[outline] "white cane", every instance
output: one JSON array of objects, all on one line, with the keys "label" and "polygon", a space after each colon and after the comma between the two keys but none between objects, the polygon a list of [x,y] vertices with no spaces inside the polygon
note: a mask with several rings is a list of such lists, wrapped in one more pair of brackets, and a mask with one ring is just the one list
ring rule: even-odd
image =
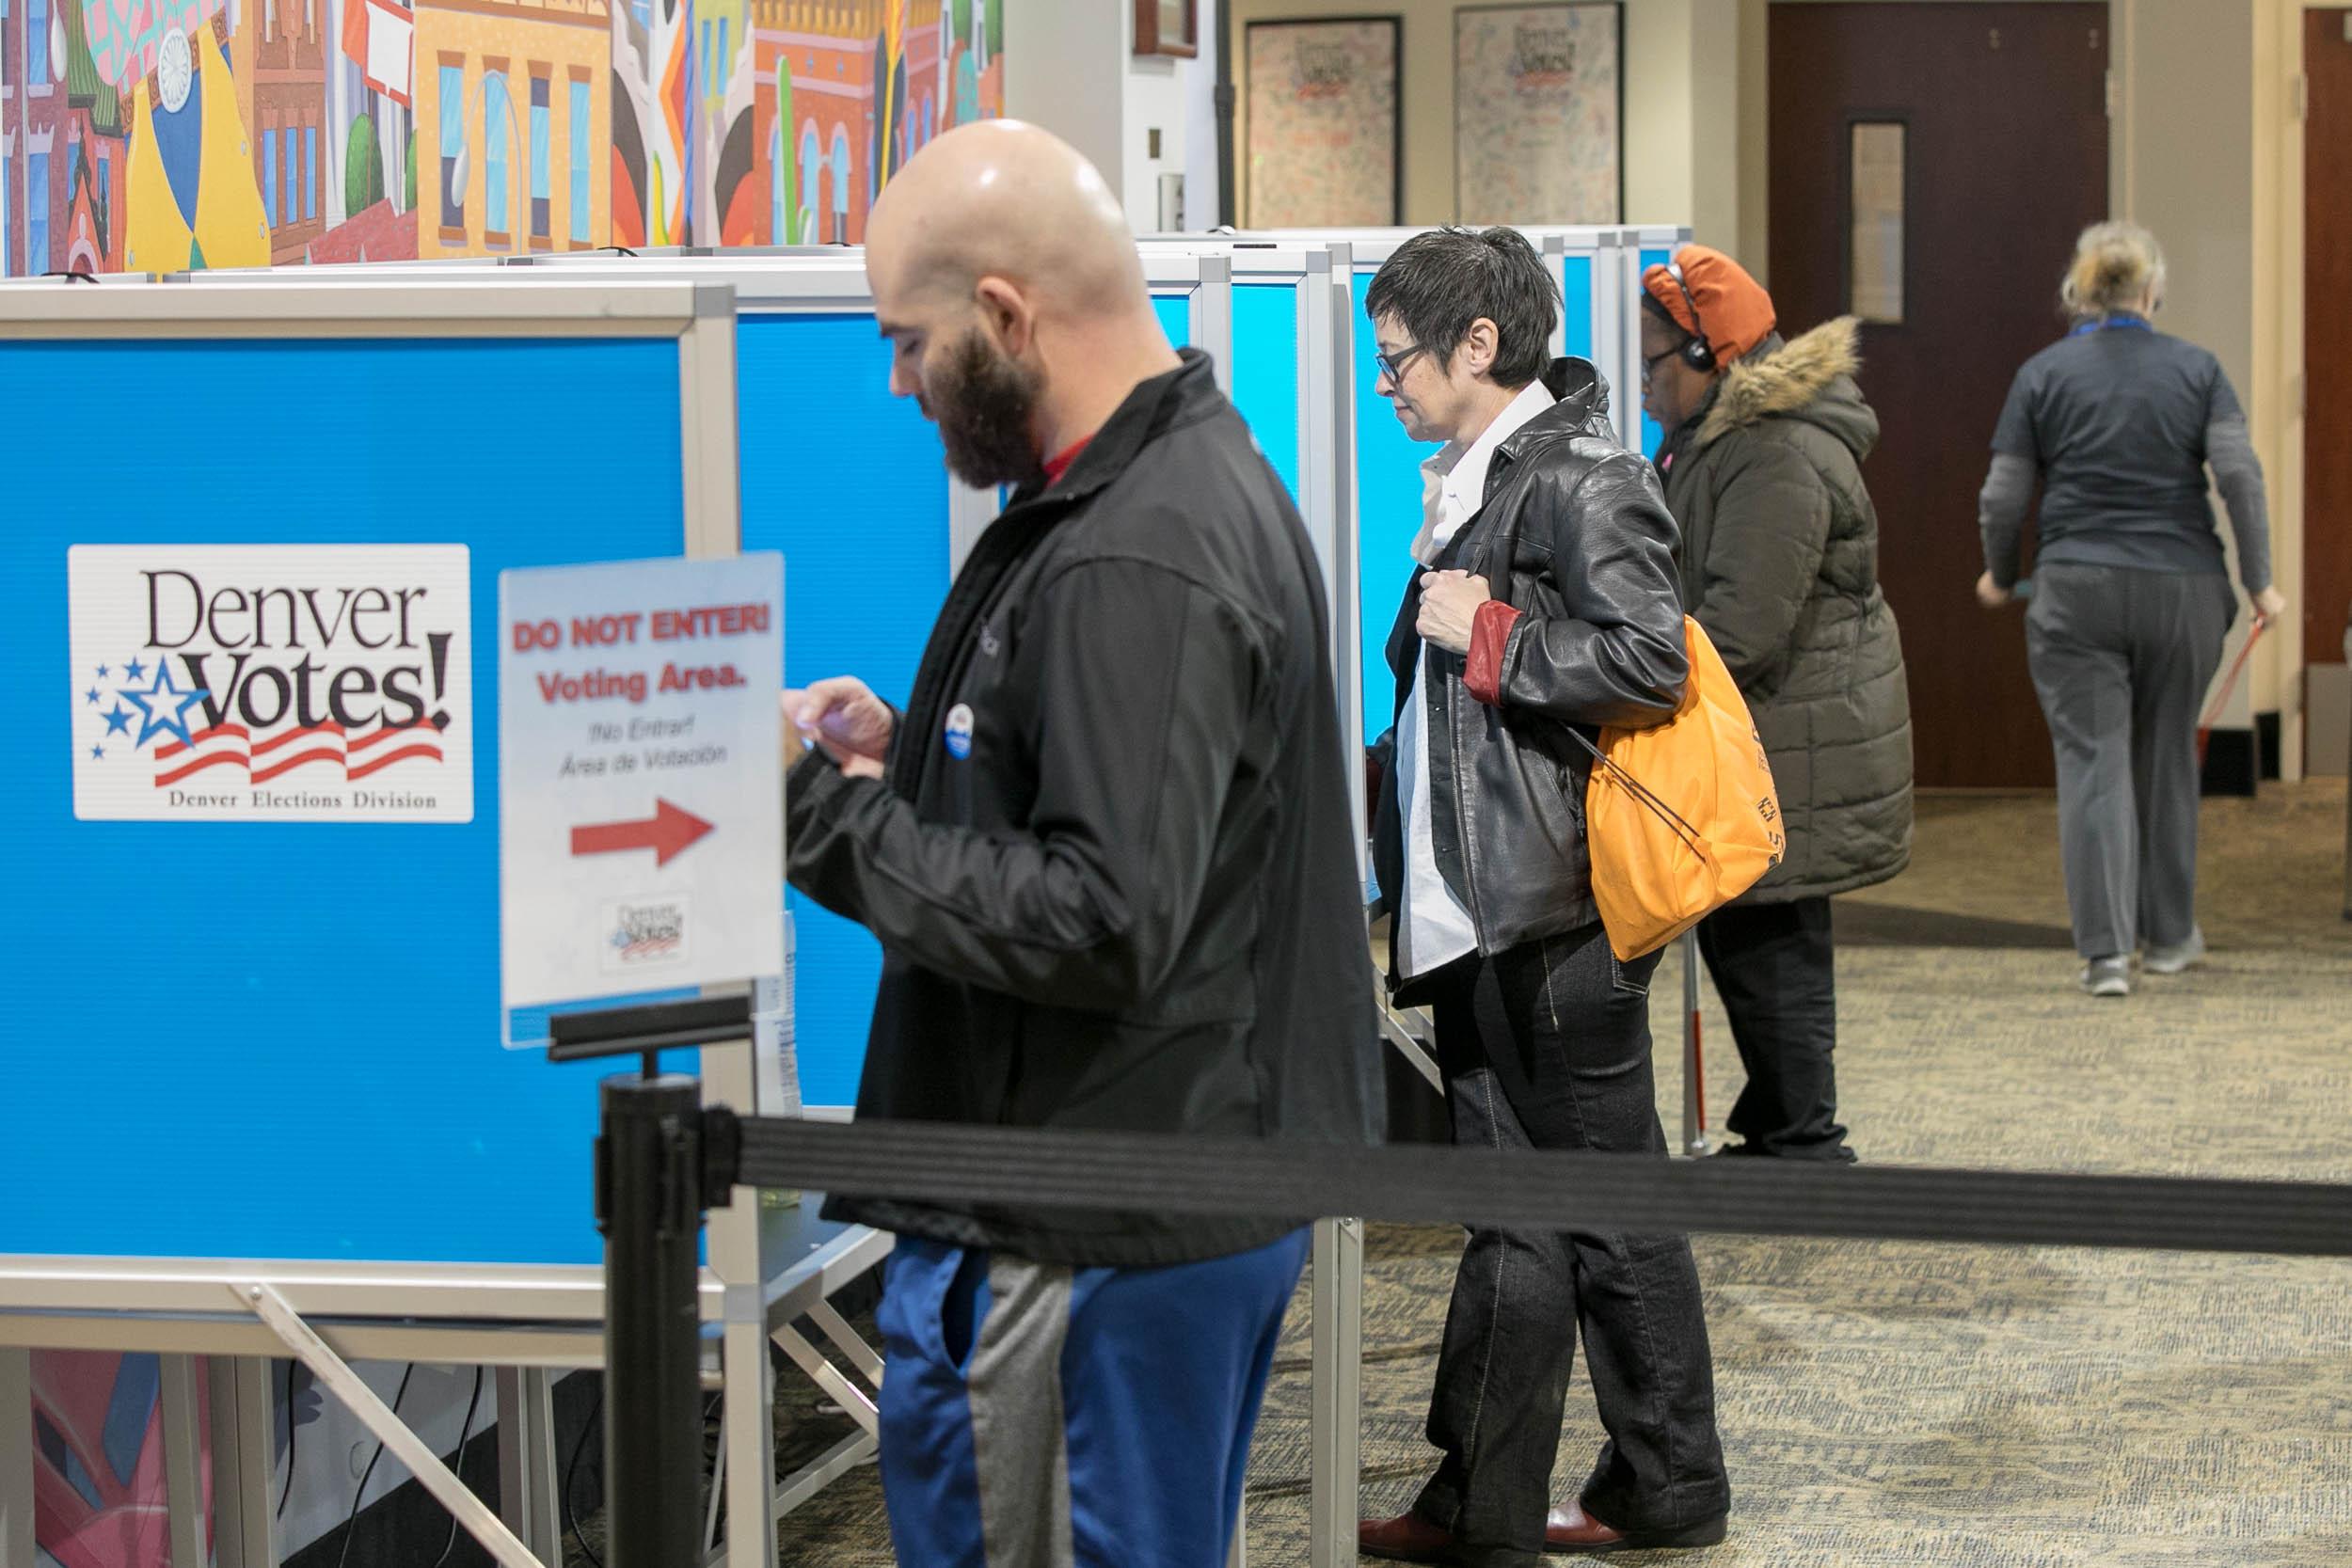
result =
[{"label": "white cane", "polygon": [[1694,929],[1681,937],[1684,987],[1683,1145],[1687,1153],[1694,1157],[1706,1155],[1709,1149],[1706,1134],[1701,1017],[1700,1012],[1698,940]]}]

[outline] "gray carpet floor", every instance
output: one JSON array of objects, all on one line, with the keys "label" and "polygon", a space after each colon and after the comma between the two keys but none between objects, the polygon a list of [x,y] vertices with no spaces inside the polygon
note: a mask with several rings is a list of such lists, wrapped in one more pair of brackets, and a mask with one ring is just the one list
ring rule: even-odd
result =
[{"label": "gray carpet floor", "polygon": [[[1735,1498],[1730,1539],[1714,1549],[1629,1559],[1724,1568],[2090,1568],[2227,1563],[2248,1568],[2352,1568],[2352,1260],[1705,1237],[1696,1238]],[[2186,977],[2147,980],[2128,1002],[2093,1002],[2075,991],[2051,800],[2039,796],[1923,800],[1915,867],[1896,882],[1840,902],[1841,1104],[1861,1158],[1871,1162],[2352,1180],[2352,929],[2344,913],[2344,788],[2332,780],[2206,806],[2201,905],[2214,958]],[[1367,1512],[1403,1509],[1432,1459],[1421,1428],[1460,1232],[1376,1227],[1367,1245],[1363,1443]],[[1248,1521],[1249,1561],[1269,1568],[1305,1563],[1308,1457],[1307,1297],[1301,1289],[1254,1447]],[[872,1468],[852,1473],[783,1523],[783,1564],[853,1567],[892,1561]],[[1679,1118],[1679,974],[1670,958],[1656,997],[1661,1113],[1671,1130]],[[1556,1491],[1572,1493],[1600,1440],[1587,1385],[1578,1376],[1566,1414]],[[1718,1118],[1740,1089],[1738,1058],[1710,993],[1705,1017],[1709,1110]],[[802,1386],[779,1397],[791,1449],[812,1452],[845,1429]]]}]

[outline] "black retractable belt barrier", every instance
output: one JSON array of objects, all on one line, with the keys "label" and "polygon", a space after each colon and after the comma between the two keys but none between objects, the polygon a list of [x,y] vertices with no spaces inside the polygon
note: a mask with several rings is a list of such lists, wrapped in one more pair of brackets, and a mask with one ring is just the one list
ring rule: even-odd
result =
[{"label": "black retractable belt barrier", "polygon": [[2352,1184],[1809,1164],[1780,1161],[1667,1161],[1648,1156],[1411,1146],[1368,1148],[1266,1140],[1022,1130],[909,1121],[834,1124],[757,1117],[742,1122],[741,1182],[922,1200],[1088,1210],[1471,1224],[1521,1229],[1654,1232],[1705,1231],[1899,1240],[2352,1256]]},{"label": "black retractable belt barrier", "polygon": [[[825,1123],[704,1112],[698,1155],[661,1142],[691,1102],[691,1080],[607,1085],[607,1142],[599,1215],[610,1214],[608,1269],[641,1268],[662,1280],[658,1303],[609,1281],[608,1384],[612,1409],[608,1495],[612,1500],[612,1568],[674,1568],[691,1561],[700,1446],[691,1386],[697,1326],[691,1295],[695,1214],[686,1195],[698,1158],[706,1195],[738,1183],[966,1205],[1310,1218],[1337,1216],[1562,1231],[1723,1232],[1998,1244],[2079,1245],[2352,1257],[2352,1184],[1806,1164],[1774,1161],[1665,1161],[1652,1157],[1399,1146],[1373,1148],[1261,1140],[1025,1130],[918,1122]],[[629,1225],[655,1233],[624,1258],[622,1204],[645,1208]],[[625,1438],[624,1370],[634,1408],[660,1413]]]}]

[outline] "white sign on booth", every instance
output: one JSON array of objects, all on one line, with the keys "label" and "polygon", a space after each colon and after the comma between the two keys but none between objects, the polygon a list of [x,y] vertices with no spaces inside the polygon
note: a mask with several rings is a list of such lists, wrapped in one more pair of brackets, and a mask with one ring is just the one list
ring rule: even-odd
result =
[{"label": "white sign on booth", "polygon": [[83,820],[467,823],[473,816],[469,552],[465,545],[73,545],[68,552],[71,731],[75,816]]},{"label": "white sign on booth", "polygon": [[780,724],[782,557],[770,553],[709,560],[669,560],[509,571],[501,575],[500,706],[503,991],[508,1011],[772,976],[783,948]]}]

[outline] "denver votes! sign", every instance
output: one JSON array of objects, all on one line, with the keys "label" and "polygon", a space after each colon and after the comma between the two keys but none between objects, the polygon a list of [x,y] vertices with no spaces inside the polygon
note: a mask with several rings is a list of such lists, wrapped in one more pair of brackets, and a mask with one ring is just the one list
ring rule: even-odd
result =
[{"label": "denver votes! sign", "polygon": [[81,819],[468,822],[472,818],[472,714],[469,552],[463,545],[399,546],[73,546],[68,554],[74,815]]},{"label": "denver votes! sign", "polygon": [[766,554],[712,560],[670,560],[503,572],[499,630],[503,985],[509,1011],[764,978],[782,972],[781,718],[782,558]]}]

